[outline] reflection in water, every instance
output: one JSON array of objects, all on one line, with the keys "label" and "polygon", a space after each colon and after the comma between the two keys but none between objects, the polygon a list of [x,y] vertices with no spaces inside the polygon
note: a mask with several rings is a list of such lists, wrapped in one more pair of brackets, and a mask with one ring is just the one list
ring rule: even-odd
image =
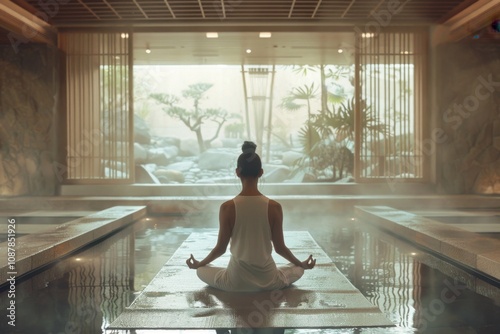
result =
[{"label": "reflection in water", "polygon": [[[337,266],[371,302],[379,307],[397,326],[391,329],[295,330],[289,329],[286,333],[314,333],[318,332],[341,333],[500,333],[500,290],[471,274],[407,244],[394,237],[377,231],[362,223],[343,219],[320,216],[311,218],[318,223],[307,227],[312,235]],[[174,217],[149,218],[138,222],[94,246],[67,259],[63,260],[30,278],[17,282],[16,291],[17,321],[14,329],[5,321],[0,322],[0,333],[87,333],[92,334],[101,333],[144,288],[192,231],[200,232],[206,223],[206,216],[184,220]],[[231,305],[231,294],[208,288],[194,293],[190,297],[193,306],[202,310],[206,305]],[[297,296],[287,296],[286,292],[275,302],[297,307],[317,302],[314,292],[303,291]],[[288,225],[288,229],[304,229],[304,217],[297,216]],[[7,291],[1,291],[0,296],[0,307],[5,310],[8,302]],[[241,320],[248,321],[242,313]],[[183,227],[176,227],[181,220]]]},{"label": "reflection in water", "polygon": [[323,301],[318,298],[316,292],[297,288],[249,293],[233,293],[220,290],[210,287],[194,291],[186,296],[188,304],[194,311],[193,316],[206,316],[214,314],[218,308],[230,312],[230,316],[240,328],[269,328],[273,315],[272,310],[277,308],[282,309],[289,308],[297,310],[311,308],[315,308]]}]

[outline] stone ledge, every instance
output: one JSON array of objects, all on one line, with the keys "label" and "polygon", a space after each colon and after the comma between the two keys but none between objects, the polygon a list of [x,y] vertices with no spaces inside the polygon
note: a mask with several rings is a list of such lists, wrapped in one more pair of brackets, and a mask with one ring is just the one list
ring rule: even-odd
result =
[{"label": "stone ledge", "polygon": [[444,256],[463,266],[467,267],[500,281],[500,251],[500,241],[442,223],[407,212],[384,206],[355,206],[355,213],[357,217],[368,223],[395,234],[411,243],[419,245]]},{"label": "stone ledge", "polygon": [[[237,192],[229,195],[183,196],[173,193],[169,196],[139,196],[132,191],[123,190],[122,196],[105,196],[99,192],[100,196],[63,196],[0,198],[0,210],[79,210],[83,208],[87,210],[98,211],[114,206],[147,206],[149,214],[176,214],[218,212],[220,205],[225,201],[233,197]],[[339,214],[352,214],[353,206],[369,206],[386,205],[404,210],[414,209],[416,202],[427,209],[460,208],[488,209],[497,207],[500,197],[496,196],[462,195],[404,195],[400,194],[384,195],[375,195],[361,194],[353,195],[338,193],[327,195],[297,195],[291,192],[287,195],[269,195],[269,197],[280,202],[287,213],[293,212],[310,213],[325,212]]]},{"label": "stone ledge", "polygon": [[[116,206],[93,214],[73,220],[69,222],[56,226],[48,232],[27,235],[16,238],[15,270],[9,270],[7,256],[0,258],[0,281],[2,285],[7,284],[8,272],[16,272],[16,278],[29,273],[51,263],[56,260],[73,252],[141,218],[146,215],[147,211],[146,206]],[[0,253],[7,254],[8,242],[0,243]]]}]

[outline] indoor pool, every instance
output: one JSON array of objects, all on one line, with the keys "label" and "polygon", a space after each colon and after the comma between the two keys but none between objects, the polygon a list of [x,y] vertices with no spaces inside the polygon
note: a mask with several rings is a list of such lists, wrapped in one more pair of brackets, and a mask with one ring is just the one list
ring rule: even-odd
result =
[{"label": "indoor pool", "polygon": [[[364,295],[369,301],[380,308],[396,326],[392,328],[366,328],[306,330],[288,329],[287,333],[500,333],[500,289],[498,283],[485,280],[406,243],[393,236],[374,229],[370,225],[348,217],[297,215],[287,218],[285,212],[285,230],[308,230],[342,272]],[[0,326],[0,333],[106,333],[105,328],[133,301],[187,237],[193,232],[204,232],[217,227],[217,216],[182,216],[148,217],[140,220],[100,242],[58,262],[18,282],[16,286],[16,327],[9,326],[5,317]],[[1,307],[5,312],[8,302],[7,291],[2,291],[0,295]],[[132,333],[178,333],[182,331],[136,331]]]}]

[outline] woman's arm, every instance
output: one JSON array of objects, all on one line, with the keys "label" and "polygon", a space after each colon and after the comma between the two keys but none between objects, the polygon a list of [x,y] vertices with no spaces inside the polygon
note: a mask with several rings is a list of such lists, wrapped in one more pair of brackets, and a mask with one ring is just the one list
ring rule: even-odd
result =
[{"label": "woman's arm", "polygon": [[192,269],[196,269],[199,267],[204,266],[210,263],[225,253],[232,233],[232,229],[234,225],[235,215],[234,201],[227,201],[221,205],[219,213],[219,230],[217,243],[210,253],[201,261],[197,261],[192,255],[186,262],[188,266]]},{"label": "woman's arm", "polygon": [[276,253],[280,255],[293,264],[301,267],[305,269],[312,269],[317,261],[310,256],[304,261],[298,260],[286,245],[284,240],[283,229],[283,214],[281,205],[277,201],[270,200],[269,205],[269,219],[271,226],[272,240],[274,248]]}]

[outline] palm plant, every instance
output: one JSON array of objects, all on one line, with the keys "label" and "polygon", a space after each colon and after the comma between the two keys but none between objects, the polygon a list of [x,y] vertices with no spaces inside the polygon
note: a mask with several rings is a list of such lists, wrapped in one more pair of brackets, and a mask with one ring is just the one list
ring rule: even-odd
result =
[{"label": "palm plant", "polygon": [[[314,166],[315,171],[331,168],[332,179],[342,178],[345,172],[352,174],[353,169],[355,126],[355,106],[354,97],[346,103],[342,103],[336,107],[333,105],[331,109],[311,115],[310,122],[303,127],[299,133],[299,137],[304,148],[304,152],[308,157],[310,166]],[[388,136],[390,132],[388,126],[380,123],[377,117],[373,115],[371,108],[362,100],[360,104],[361,121],[363,130],[363,136],[371,135],[382,136]],[[301,161],[303,168],[305,160]]]}]

